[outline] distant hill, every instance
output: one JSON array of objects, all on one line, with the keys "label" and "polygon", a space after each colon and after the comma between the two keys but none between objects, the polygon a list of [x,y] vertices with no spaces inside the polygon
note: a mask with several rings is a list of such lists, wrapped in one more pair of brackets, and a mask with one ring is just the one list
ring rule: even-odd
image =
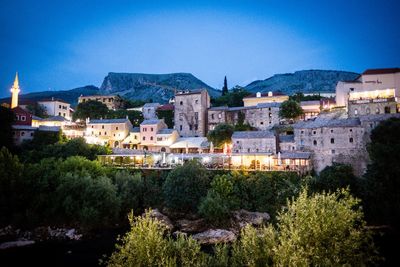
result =
[{"label": "distant hill", "polygon": [[296,92],[311,93],[317,92],[322,93],[334,93],[337,82],[344,80],[353,80],[360,75],[356,73],[343,71],[325,70],[305,70],[301,71],[297,71],[293,73],[283,74],[277,74],[267,79],[255,81],[246,86],[245,89],[253,93],[257,92],[280,91],[289,95],[296,93]]},{"label": "distant hill", "polygon": [[[61,99],[69,103],[73,106],[77,106],[78,98],[81,95],[95,95],[99,94],[99,88],[92,85],[81,87],[69,90],[55,91],[46,91],[30,93],[21,95],[18,99],[25,100],[31,100],[36,101],[44,99],[48,99],[53,97],[56,98]],[[11,98],[4,98],[0,99],[0,103],[6,102],[9,103]]]},{"label": "distant hill", "polygon": [[174,96],[175,90],[184,90],[207,89],[209,93],[213,98],[221,95],[221,91],[213,88],[203,82],[191,74],[187,73],[157,74],[124,73],[115,73],[111,72],[105,77],[100,89],[103,94],[119,94],[119,95],[129,99],[148,100],[153,100],[153,102],[159,102],[164,103]]}]

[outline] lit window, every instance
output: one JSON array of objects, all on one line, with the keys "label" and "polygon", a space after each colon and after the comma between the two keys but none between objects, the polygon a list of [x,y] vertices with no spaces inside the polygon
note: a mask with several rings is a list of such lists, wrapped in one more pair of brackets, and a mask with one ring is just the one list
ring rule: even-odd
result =
[{"label": "lit window", "polygon": [[356,108],[354,111],[354,115],[358,115],[358,110]]}]

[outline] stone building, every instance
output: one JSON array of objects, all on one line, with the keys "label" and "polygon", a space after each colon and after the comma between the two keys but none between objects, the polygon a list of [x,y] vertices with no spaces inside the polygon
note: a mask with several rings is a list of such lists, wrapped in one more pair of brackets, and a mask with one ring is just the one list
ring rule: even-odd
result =
[{"label": "stone building", "polygon": [[250,106],[256,106],[257,104],[268,103],[281,103],[289,99],[290,98],[286,95],[282,93],[278,92],[272,92],[264,93],[256,92],[258,93],[247,96],[243,98],[244,105],[245,107]]},{"label": "stone building", "polygon": [[325,168],[335,162],[340,163],[351,164],[356,174],[361,174],[366,170],[368,159],[368,155],[366,150],[365,135],[365,130],[362,125],[359,118],[339,119],[320,119],[318,118],[313,121],[300,122],[294,125],[294,137],[297,151],[307,151],[312,152],[313,164],[315,171],[319,172]]},{"label": "stone building", "polygon": [[235,131],[232,136],[232,142],[233,146],[232,151],[235,153],[248,153],[261,152],[275,154],[277,149],[276,148],[276,139],[274,133],[271,131]]},{"label": "stone building", "polygon": [[244,123],[248,124],[258,130],[267,130],[275,125],[279,124],[279,113],[280,103],[275,103],[262,103],[255,106],[239,107],[213,107],[208,110],[208,129],[213,130],[217,125],[221,123],[238,124],[241,119]]},{"label": "stone building", "polygon": [[144,120],[157,119],[157,115],[156,112],[160,105],[159,103],[147,103],[143,106],[142,111],[142,112]]},{"label": "stone building", "polygon": [[384,114],[397,113],[397,104],[395,94],[395,89],[387,89],[383,90],[379,90],[360,92],[350,92],[348,102],[348,117],[356,117],[374,114]]},{"label": "stone building", "polygon": [[86,124],[87,126],[86,131],[85,138],[88,143],[95,144],[108,145],[113,148],[117,148],[122,147],[122,143],[124,139],[128,136],[130,132],[133,127],[131,123],[128,118],[123,119],[109,119],[89,120]]},{"label": "stone building", "polygon": [[369,69],[365,71],[356,79],[352,81],[341,81],[337,83],[336,90],[336,105],[339,106],[347,107],[350,93],[354,93],[376,91],[380,91],[384,93],[386,89],[394,89],[396,97],[400,96],[400,68],[385,68],[383,69]]},{"label": "stone building", "polygon": [[175,96],[175,107],[174,118],[175,128],[179,133],[181,137],[199,137],[207,135],[207,111],[210,106],[210,97],[207,90],[200,90],[198,91],[191,91],[177,92]]},{"label": "stone building", "polygon": [[123,108],[123,102],[122,98],[116,95],[95,95],[85,96],[81,95],[78,99],[78,103],[82,103],[91,100],[100,102],[106,105],[108,109],[113,110],[115,110]]},{"label": "stone building", "polygon": [[279,147],[279,151],[283,152],[286,151],[295,151],[296,149],[296,144],[294,139],[294,135],[279,135],[278,140]]}]

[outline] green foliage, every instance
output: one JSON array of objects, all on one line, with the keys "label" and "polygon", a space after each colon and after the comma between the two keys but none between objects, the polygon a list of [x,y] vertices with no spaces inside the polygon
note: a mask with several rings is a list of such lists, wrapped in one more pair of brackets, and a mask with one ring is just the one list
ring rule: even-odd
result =
[{"label": "green foliage", "polygon": [[201,198],[206,195],[210,182],[209,176],[206,170],[199,162],[193,160],[185,163],[185,164],[174,169],[169,173],[163,186],[164,199],[167,207],[180,212],[196,212]]},{"label": "green foliage", "polygon": [[288,201],[287,206],[287,210],[279,214],[277,228],[278,234],[277,245],[274,250],[274,260],[277,265],[282,266],[341,266],[345,265],[352,266],[363,266],[371,264],[376,260],[375,249],[373,245],[371,233],[365,229],[365,222],[363,219],[363,214],[359,206],[360,201],[351,196],[349,191],[343,189],[335,193],[323,193],[312,196],[308,195],[307,190],[302,191],[296,200]]},{"label": "green foliage", "polygon": [[85,120],[88,118],[92,119],[96,119],[105,118],[109,111],[106,105],[105,104],[98,101],[93,100],[89,100],[89,101],[79,103],[74,113],[73,114],[73,120],[78,120],[76,119]]},{"label": "green foliage", "polygon": [[244,97],[250,95],[251,93],[247,91],[242,87],[237,86],[231,90],[226,94],[220,97],[214,99],[210,99],[213,106],[222,106],[237,107],[242,106],[244,105],[243,100]]},{"label": "green foliage", "polygon": [[207,136],[207,139],[214,144],[215,147],[223,147],[225,143],[231,143],[231,138],[233,133],[235,129],[232,125],[224,123],[221,123],[216,126],[214,130],[210,131]]},{"label": "green foliage", "polygon": [[237,124],[234,125],[234,130],[237,131],[251,131],[255,130],[255,128],[251,126],[247,123],[245,123],[245,113],[241,111],[238,114],[238,120]]},{"label": "green foliage", "polygon": [[45,118],[48,117],[48,113],[47,115],[46,110],[43,105],[40,104],[36,102],[34,104],[30,104],[26,106],[26,109],[32,114],[41,118]]},{"label": "green foliage", "polygon": [[23,151],[30,150],[39,150],[48,145],[57,144],[55,143],[61,142],[66,140],[64,136],[62,135],[62,131],[60,130],[56,132],[54,131],[39,131],[41,130],[35,131],[32,141],[26,141],[28,142],[23,143],[22,148]]},{"label": "green foliage", "polygon": [[1,127],[0,136],[0,148],[5,147],[10,148],[8,149],[12,148],[13,144],[12,125],[14,121],[15,118],[13,113],[11,109],[0,106],[0,123]]},{"label": "green foliage", "polygon": [[116,245],[116,250],[105,263],[109,266],[199,266],[206,266],[207,259],[207,255],[201,251],[199,244],[191,238],[180,234],[175,241],[170,235],[165,233],[167,229],[163,223],[150,217],[150,213],[146,212],[144,216],[134,218],[131,213],[129,219],[131,227],[130,231],[120,240],[121,243]]},{"label": "green foliage", "polygon": [[174,126],[174,110],[159,110],[159,108],[156,112],[157,117],[160,119],[164,119],[164,121],[167,125],[169,129],[170,128],[172,129]]},{"label": "green foliage", "polygon": [[382,122],[371,132],[371,142],[368,148],[369,155],[372,162],[367,171],[365,176],[366,180],[365,199],[368,217],[375,223],[389,224],[400,230],[400,156],[400,141],[398,137],[400,129],[400,119],[394,118]]},{"label": "green foliage", "polygon": [[301,101],[305,101],[320,100],[323,98],[321,95],[317,94],[305,96],[302,92],[298,92],[294,94],[293,95],[289,96],[289,100],[293,100],[300,103]]},{"label": "green foliage", "polygon": [[132,110],[125,110],[119,109],[121,110],[109,110],[106,116],[105,117],[109,119],[119,119],[124,118],[128,116],[128,118],[134,127],[138,127],[142,123],[144,119],[142,113],[138,111]]},{"label": "green foliage", "polygon": [[222,96],[224,96],[228,94],[228,90],[227,79],[225,75],[224,81],[224,85],[222,89]]},{"label": "green foliage", "polygon": [[27,145],[21,154],[22,157],[25,162],[39,162],[41,159],[53,157],[58,158],[62,158],[64,159],[73,156],[81,156],[86,158],[90,160],[95,160],[97,157],[97,155],[104,155],[112,153],[111,148],[99,145],[87,144],[84,138],[76,138],[64,142],[60,142],[53,144],[48,145],[41,147],[28,151],[26,149],[30,147]]},{"label": "green foliage", "polygon": [[352,169],[351,165],[340,164],[335,162],[332,166],[329,166],[320,172],[320,174],[310,181],[310,190],[314,192],[318,192],[327,191],[334,192],[338,189],[345,188],[349,187],[352,193],[358,195],[359,191],[359,187],[361,182],[353,173],[353,169]]},{"label": "green foliage", "polygon": [[283,102],[280,107],[279,116],[283,118],[290,119],[295,119],[302,115],[303,113],[303,111],[298,102],[297,102],[293,100],[288,100],[284,102]]},{"label": "green foliage", "polygon": [[132,108],[141,107],[147,102],[145,102],[141,100],[135,100],[127,99],[123,98],[122,103],[122,108],[125,109]]},{"label": "green foliage", "polygon": [[114,177],[114,182],[120,202],[121,215],[125,216],[128,212],[132,210],[136,214],[142,211],[142,202],[144,187],[143,181],[142,177],[140,173],[130,174],[128,171],[125,170],[121,171],[117,171]]}]

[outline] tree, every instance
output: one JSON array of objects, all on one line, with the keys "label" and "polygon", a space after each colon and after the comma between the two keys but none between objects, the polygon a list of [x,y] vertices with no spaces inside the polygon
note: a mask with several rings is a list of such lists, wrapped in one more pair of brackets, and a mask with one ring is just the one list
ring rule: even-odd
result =
[{"label": "tree", "polygon": [[225,143],[231,143],[231,138],[233,133],[235,129],[234,126],[233,126],[229,124],[223,123],[217,125],[214,130],[210,131],[207,136],[207,139],[214,144],[215,147],[223,147]]},{"label": "tree", "polygon": [[79,103],[74,113],[73,114],[73,120],[78,120],[76,119],[85,120],[88,118],[92,119],[96,119],[105,118],[108,113],[108,109],[106,105],[98,101],[93,100],[89,100],[89,101]]},{"label": "tree", "polygon": [[320,100],[322,99],[322,96],[318,94],[310,95],[306,96],[301,92],[296,92],[296,93],[290,96],[289,95],[289,100],[293,100],[299,103],[302,101]]},{"label": "tree", "polygon": [[169,129],[170,128],[172,129],[174,126],[174,111],[173,109],[169,110],[165,110],[157,109],[156,112],[157,117],[160,119],[164,119],[164,121],[167,125]]},{"label": "tree", "polygon": [[46,110],[43,105],[40,104],[36,102],[34,104],[30,104],[26,106],[26,109],[32,114],[41,118],[45,118],[48,117]]},{"label": "tree", "polygon": [[352,193],[358,195],[359,191],[359,187],[361,182],[354,174],[351,165],[342,164],[338,163],[335,163],[331,166],[329,166],[322,170],[319,175],[310,181],[310,189],[315,192],[319,192],[326,191],[334,192],[338,189],[349,187]]},{"label": "tree", "polygon": [[150,216],[150,210],[145,215],[134,218],[131,212],[129,216],[130,226],[130,231],[121,239],[121,243],[116,245],[116,250],[109,259],[104,262],[109,266],[180,266],[184,267],[197,266],[207,266],[208,255],[201,251],[201,246],[196,241],[179,233],[176,239],[173,239],[169,233],[165,234],[167,230],[166,225]]},{"label": "tree", "polygon": [[284,118],[287,119],[295,119],[302,115],[303,113],[303,111],[298,102],[297,102],[293,100],[288,100],[284,102],[281,105],[279,113],[279,116]]},{"label": "tree", "polygon": [[210,181],[207,171],[199,162],[193,160],[188,162],[187,162],[182,166],[175,168],[169,173],[163,186],[164,197],[166,206],[171,209],[180,212],[191,212],[195,213],[202,197],[206,196]]},{"label": "tree", "polygon": [[250,95],[251,93],[245,90],[245,88],[238,86],[236,86],[225,95],[221,96],[220,97],[211,99],[211,102],[213,106],[222,106],[237,107],[242,106],[244,105],[243,100],[244,97]]},{"label": "tree", "polygon": [[0,136],[0,150],[3,146],[10,149],[13,145],[12,125],[15,119],[14,114],[11,110],[11,109],[0,106],[0,123],[1,127]]},{"label": "tree", "polygon": [[226,96],[224,95],[228,94],[228,90],[227,79],[225,75],[224,81],[224,85],[222,89],[222,96]]},{"label": "tree", "polygon": [[367,214],[370,220],[376,223],[390,224],[400,230],[400,156],[400,141],[398,137],[400,129],[400,119],[396,118],[392,118],[382,122],[371,132],[371,142],[368,147],[369,156],[372,162],[368,167],[365,177],[366,181],[366,202]]}]

